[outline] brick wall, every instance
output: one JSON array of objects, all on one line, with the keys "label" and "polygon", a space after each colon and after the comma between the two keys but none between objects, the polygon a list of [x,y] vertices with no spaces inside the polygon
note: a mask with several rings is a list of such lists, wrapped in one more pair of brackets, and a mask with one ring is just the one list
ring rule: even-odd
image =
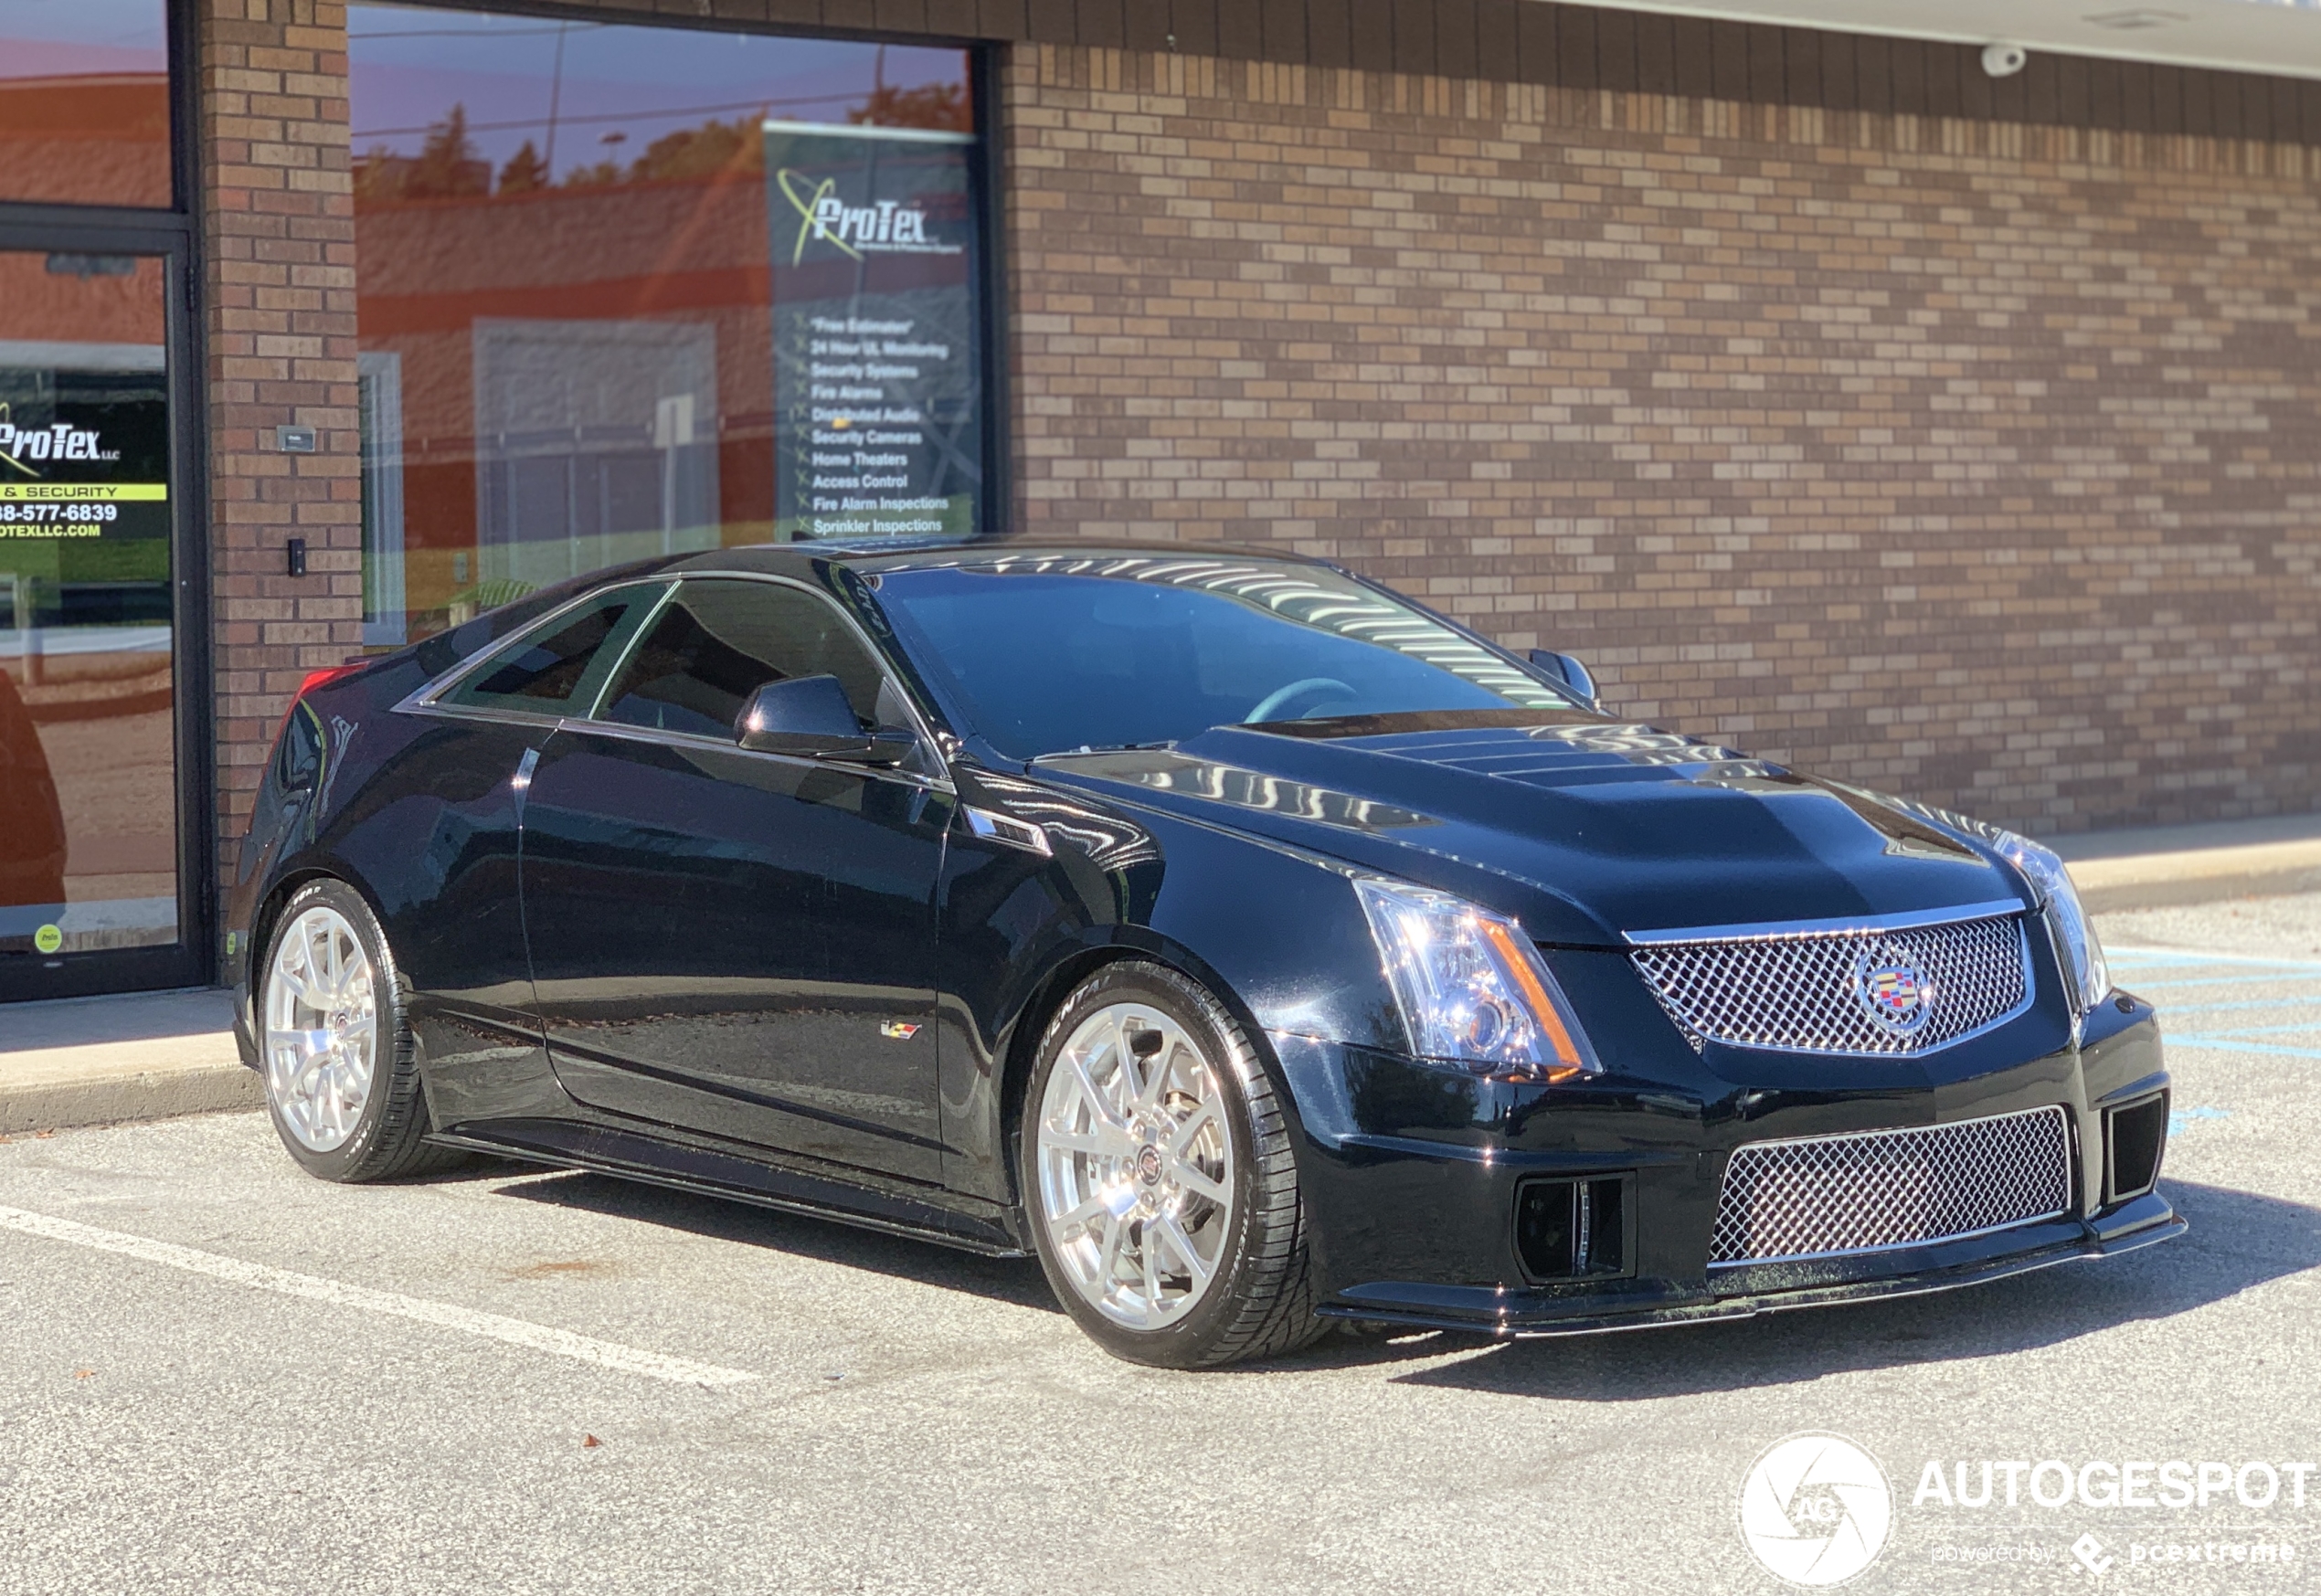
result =
[{"label": "brick wall", "polygon": [[2321,422],[2320,151],[2298,145],[1667,97],[1029,45],[1003,68],[1020,513],[1030,529],[1264,541],[1336,557],[1415,591],[1511,644],[1569,648],[1596,666],[1615,707],[1816,768],[2048,831],[2321,807]]},{"label": "brick wall", "polygon": [[[199,10],[196,90],[201,229],[205,265],[218,823],[228,846],[238,837],[276,723],[304,671],[342,661],[360,645],[360,505],[344,6],[331,0],[205,0]],[[318,452],[288,456],[273,449],[276,426],[293,422],[316,428]],[[285,544],[297,536],[309,544],[309,576],[286,576]]]}]

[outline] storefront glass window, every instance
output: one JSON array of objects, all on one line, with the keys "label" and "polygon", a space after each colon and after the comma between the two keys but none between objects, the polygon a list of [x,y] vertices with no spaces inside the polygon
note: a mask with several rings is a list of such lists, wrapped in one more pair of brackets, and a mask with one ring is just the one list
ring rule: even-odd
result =
[{"label": "storefront glass window", "polygon": [[6,0],[0,7],[0,201],[78,203],[164,208],[173,203],[164,0]]},{"label": "storefront glass window", "polygon": [[348,8],[356,211],[366,641],[388,646],[437,631],[549,582],[641,556],[774,540],[973,531],[980,523],[984,447],[973,110],[962,51],[358,5]]},{"label": "storefront glass window", "polygon": [[0,960],[173,944],[178,937],[176,790],[174,735],[168,394],[164,334],[164,262],[150,257],[0,251]]}]

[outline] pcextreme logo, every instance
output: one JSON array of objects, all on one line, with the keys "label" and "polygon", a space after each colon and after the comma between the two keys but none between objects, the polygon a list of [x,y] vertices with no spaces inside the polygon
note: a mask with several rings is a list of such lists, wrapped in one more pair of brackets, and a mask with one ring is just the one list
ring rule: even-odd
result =
[{"label": "pcextreme logo", "polygon": [[792,266],[799,265],[809,242],[825,241],[857,261],[872,254],[918,254],[956,255],[963,252],[963,246],[927,238],[925,209],[896,200],[879,200],[862,206],[849,206],[835,194],[836,179],[826,178],[818,183],[791,169],[782,169],[776,174],[778,188],[801,218],[793,248]]},{"label": "pcextreme logo", "polygon": [[1776,1441],[1756,1461],[1744,1478],[1739,1503],[1742,1536],[1764,1568],[1786,1582],[1808,1588],[1831,1587],[1850,1580],[1875,1563],[1890,1535],[1893,1507],[1892,1490],[1882,1469],[1870,1454],[1840,1435],[1806,1432]]},{"label": "pcextreme logo", "polygon": [[59,423],[45,428],[20,428],[14,423],[7,404],[0,402],[0,466],[10,468],[27,478],[38,478],[42,473],[33,468],[36,461],[117,461],[119,452],[102,450],[99,433]]}]

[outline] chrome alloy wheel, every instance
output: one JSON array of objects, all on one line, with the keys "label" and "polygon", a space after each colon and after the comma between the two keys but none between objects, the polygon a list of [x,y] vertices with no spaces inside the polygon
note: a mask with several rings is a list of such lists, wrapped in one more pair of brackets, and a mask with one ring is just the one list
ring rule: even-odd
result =
[{"label": "chrome alloy wheel", "polygon": [[1094,1011],[1073,1031],[1049,1073],[1036,1126],[1036,1166],[1043,1220],[1064,1272],[1080,1295],[1105,1316],[1133,1330],[1156,1330],[1174,1323],[1204,1296],[1224,1259],[1235,1216],[1234,1153],[1220,1070],[1182,1026],[1149,1005],[1118,1002]]},{"label": "chrome alloy wheel", "polygon": [[340,1148],[355,1130],[370,1095],[377,1053],[378,1020],[372,965],[352,924],[334,908],[316,905],[297,915],[280,938],[263,988],[263,1042],[269,1095],[283,1124],[302,1145],[317,1153]]}]

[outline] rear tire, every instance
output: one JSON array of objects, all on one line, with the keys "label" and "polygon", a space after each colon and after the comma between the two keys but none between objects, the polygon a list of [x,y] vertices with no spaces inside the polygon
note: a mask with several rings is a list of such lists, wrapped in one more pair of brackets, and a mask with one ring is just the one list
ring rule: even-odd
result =
[{"label": "rear tire", "polygon": [[1018,1140],[1019,1177],[1035,1246],[1053,1289],[1076,1323],[1105,1349],[1129,1361],[1166,1368],[1207,1368],[1284,1354],[1319,1339],[1330,1325],[1315,1316],[1314,1274],[1287,1114],[1248,1035],[1207,989],[1163,965],[1133,959],[1108,966],[1075,990],[1044,1032],[1025,1095]]},{"label": "rear tire", "polygon": [[407,1021],[408,990],[382,932],[361,895],[342,882],[323,878],[300,886],[279,915],[260,965],[254,1010],[270,1117],[287,1151],[309,1173],[334,1182],[355,1183],[430,1173],[461,1163],[463,1152],[426,1144],[430,1124],[418,1073],[414,1039]]}]

